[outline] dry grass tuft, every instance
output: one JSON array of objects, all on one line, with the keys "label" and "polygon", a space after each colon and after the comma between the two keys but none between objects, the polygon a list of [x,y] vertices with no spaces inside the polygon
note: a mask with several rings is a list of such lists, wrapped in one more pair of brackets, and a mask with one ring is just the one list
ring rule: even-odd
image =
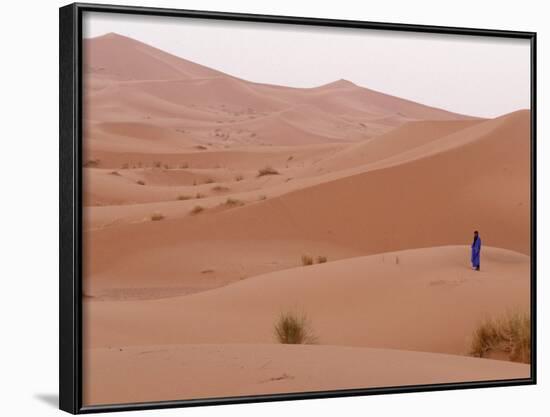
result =
[{"label": "dry grass tuft", "polygon": [[258,177],[269,175],[279,175],[279,172],[275,169],[269,166],[267,166],[258,170]]},{"label": "dry grass tuft", "polygon": [[267,196],[265,195],[260,195],[258,198],[259,201],[262,201],[267,199]]},{"label": "dry grass tuft", "polygon": [[194,215],[198,214],[204,211],[204,207],[197,205],[189,212],[193,215]]},{"label": "dry grass tuft", "polygon": [[121,176],[121,174],[117,171],[112,171],[108,174],[115,176]]},{"label": "dry grass tuft", "polygon": [[100,162],[100,160],[98,159],[90,159],[86,161],[85,161],[83,165],[85,167],[95,167],[99,166]]},{"label": "dry grass tuft", "polygon": [[227,199],[224,204],[225,206],[234,207],[240,206],[244,205],[244,202],[240,200],[233,198],[227,198]]},{"label": "dry grass tuft", "polygon": [[156,212],[151,215],[151,220],[154,221],[159,221],[164,219],[165,218],[163,214]]},{"label": "dry grass tuft", "polygon": [[224,186],[218,185],[213,187],[212,186],[212,191],[219,192],[223,192],[231,190],[229,189],[231,188]]},{"label": "dry grass tuft", "polygon": [[531,359],[531,328],[530,315],[527,313],[515,313],[494,319],[487,319],[478,326],[474,333],[470,349],[470,355],[482,358],[486,357],[491,353],[503,353],[507,355],[509,360],[516,362],[530,363]]},{"label": "dry grass tuft", "polygon": [[306,266],[313,265],[314,261],[312,256],[308,255],[302,255],[301,259],[302,263],[302,265]]},{"label": "dry grass tuft", "polygon": [[282,312],[274,327],[274,332],[276,340],[280,343],[285,344],[313,344],[317,342],[317,339],[313,333],[310,322],[305,314],[299,315],[293,312]]},{"label": "dry grass tuft", "polygon": [[211,178],[207,178],[204,183],[207,184],[211,184],[215,182],[215,180]]},{"label": "dry grass tuft", "polygon": [[179,166],[179,168],[184,169],[190,168],[189,167],[189,165],[186,161],[185,163],[181,163]]},{"label": "dry grass tuft", "polygon": [[203,150],[207,150],[208,148],[206,146],[200,145],[195,146],[196,149]]},{"label": "dry grass tuft", "polygon": [[154,161],[153,163],[153,167],[158,168],[160,168],[162,164],[161,161]]},{"label": "dry grass tuft", "polygon": [[236,175],[235,177],[235,181],[242,181],[244,178],[244,176],[242,175]]},{"label": "dry grass tuft", "polygon": [[141,185],[145,185],[146,183],[142,180],[138,180],[137,179],[136,184]]},{"label": "dry grass tuft", "polygon": [[317,263],[326,263],[328,259],[326,256],[318,256],[317,259]]},{"label": "dry grass tuft", "polygon": [[187,195],[178,195],[177,198],[177,200],[183,201],[192,199],[194,197]]},{"label": "dry grass tuft", "polygon": [[204,198],[204,195],[200,193],[196,193],[195,197],[196,199],[200,199]]}]

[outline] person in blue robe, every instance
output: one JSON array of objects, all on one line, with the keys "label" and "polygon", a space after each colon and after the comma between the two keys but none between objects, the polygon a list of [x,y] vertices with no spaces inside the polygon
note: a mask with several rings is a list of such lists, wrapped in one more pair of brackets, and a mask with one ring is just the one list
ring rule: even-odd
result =
[{"label": "person in blue robe", "polygon": [[474,231],[474,238],[473,242],[471,246],[471,258],[472,268],[477,271],[481,270],[480,269],[480,260],[481,240],[478,231]]}]

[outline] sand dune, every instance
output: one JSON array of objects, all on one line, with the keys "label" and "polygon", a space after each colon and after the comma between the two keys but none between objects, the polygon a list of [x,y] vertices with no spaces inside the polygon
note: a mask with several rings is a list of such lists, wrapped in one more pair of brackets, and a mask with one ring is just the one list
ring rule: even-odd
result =
[{"label": "sand dune", "polygon": [[219,72],[211,69],[177,57],[130,38],[114,33],[110,33],[99,37],[84,40],[84,71],[91,73],[120,80],[143,79],[175,79],[211,76],[218,76]]},{"label": "sand dune", "polygon": [[[159,346],[155,345],[117,349],[95,349],[87,352],[84,376],[85,380],[83,396],[85,404],[100,404],[185,399],[322,391],[341,389],[380,387],[523,378],[529,378],[530,370],[528,365],[439,354],[380,349],[327,346],[257,345],[209,345]],[[132,384],[127,382],[131,374]]]},{"label": "sand dune", "polygon": [[[491,122],[490,129],[483,126],[482,135],[466,135],[462,146],[453,146],[443,152],[437,147],[424,157],[323,182],[259,201],[229,210],[206,212],[198,216],[189,216],[189,210],[196,202],[176,206],[175,217],[158,222],[144,221],[144,210],[128,211],[139,222],[93,231],[86,236],[85,247],[93,261],[87,272],[94,275],[101,271],[110,271],[113,263],[131,262],[132,266],[112,271],[104,280],[116,273],[131,280],[141,276],[167,277],[169,281],[178,268],[195,257],[194,251],[185,249],[193,246],[193,242],[204,242],[203,254],[214,258],[219,250],[215,242],[239,243],[240,247],[253,253],[259,247],[258,242],[295,242],[292,251],[323,249],[330,258],[383,252],[411,248],[466,243],[472,230],[480,229],[485,237],[484,243],[528,254],[530,245],[529,224],[529,152],[524,146],[528,129],[528,113],[523,112]],[[168,273],[164,272],[166,260],[152,262],[157,248],[170,248],[170,253],[178,253],[176,263],[172,262]],[[111,224],[122,214],[112,211],[116,216],[106,214],[102,224]],[[110,250],[110,242],[126,242],[115,252]],[[140,185],[130,184],[136,192],[145,192]],[[239,277],[253,275],[244,267]],[[137,254],[147,254],[145,265]],[[217,198],[211,202],[216,206],[221,200]],[[234,271],[228,280],[236,279]],[[108,181],[123,181],[117,177]],[[331,245],[319,244],[329,241]],[[179,269],[181,275],[187,270]],[[301,256],[299,251],[294,258]]]},{"label": "sand dune", "polygon": [[[176,120],[208,120],[212,125],[193,132],[195,138],[217,140],[213,132],[221,124],[231,124],[251,121],[256,130],[250,130],[247,134],[264,136],[255,143],[278,144],[296,144],[326,142],[328,138],[359,140],[382,133],[411,120],[459,120],[471,118],[430,107],[360,87],[348,81],[342,80],[315,88],[293,88],[249,82],[171,55],[145,44],[117,34],[110,34],[97,38],[86,40],[84,62],[86,89],[84,109],[87,120],[136,122],[153,118],[158,127],[170,125]],[[295,131],[280,131],[285,122],[274,124],[268,115],[274,116],[284,111],[286,123],[298,120],[300,124],[292,126]],[[93,126],[88,133],[92,138],[96,135]],[[262,118],[269,124],[262,127]]]},{"label": "sand dune", "polygon": [[[527,109],[492,119],[475,118],[437,109],[340,80],[314,88],[292,88],[247,81],[175,56],[121,35],[110,34],[84,42],[83,162],[84,210],[83,262],[85,403],[93,404],[485,380],[529,377],[529,366],[467,357],[473,331],[483,318],[530,310],[530,114]],[[285,347],[274,340],[273,325],[284,310],[307,314],[319,344]],[[469,243],[474,229],[480,230],[483,243],[480,273],[469,269]],[[328,257],[328,262],[303,267],[302,255]],[[275,170],[269,175],[260,175],[267,166]]]},{"label": "sand dune", "polygon": [[[486,247],[483,253],[483,268],[481,272],[471,271],[468,262],[468,247],[453,246],[411,250],[363,257],[357,257],[306,267],[299,265],[297,261],[287,269],[251,278],[217,289],[186,296],[147,301],[88,301],[85,306],[86,345],[92,347],[132,346],[153,344],[222,343],[274,343],[273,326],[280,313],[287,310],[307,313],[320,344],[375,347],[459,354],[467,354],[472,332],[482,319],[512,311],[526,311],[529,304],[529,257],[515,252]],[[230,247],[221,243],[217,245],[219,252],[229,254],[223,259],[206,259],[196,252],[197,263],[214,271],[233,260]],[[172,278],[182,286],[210,280],[209,274],[192,273],[193,265],[188,265],[189,272]],[[160,256],[171,256],[171,265],[177,258],[177,253],[187,250],[183,247],[178,251],[160,250],[151,254],[147,261],[158,265],[169,264],[168,259],[161,260]],[[109,284],[125,285],[118,268],[112,268]],[[132,283],[138,292],[140,283],[148,281],[134,271]],[[157,286],[163,285],[160,277],[155,277]],[[283,251],[275,259],[285,260]],[[146,288],[142,288],[142,296],[147,294]],[[120,267],[127,268],[127,264],[121,262]]]},{"label": "sand dune", "polygon": [[419,121],[407,123],[382,135],[376,137],[372,139],[351,145],[332,157],[322,161],[321,165],[323,169],[329,171],[347,169],[355,166],[368,164],[374,162],[382,161],[438,140],[448,135],[481,123],[481,120],[452,121],[431,121]]}]

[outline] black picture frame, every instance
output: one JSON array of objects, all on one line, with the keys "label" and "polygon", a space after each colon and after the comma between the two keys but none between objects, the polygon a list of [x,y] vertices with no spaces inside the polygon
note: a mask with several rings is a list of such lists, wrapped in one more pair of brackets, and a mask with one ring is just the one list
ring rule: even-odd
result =
[{"label": "black picture frame", "polygon": [[[60,101],[59,127],[60,131],[60,200],[59,316],[59,408],[72,414],[228,404],[273,401],[337,397],[494,387],[536,384],[537,377],[536,346],[536,180],[536,33],[530,32],[403,24],[281,16],[275,16],[233,13],[76,3],[61,7],[59,11],[60,85],[59,95]],[[365,29],[375,29],[408,32],[478,36],[529,40],[531,47],[531,254],[531,331],[532,337],[531,378],[522,379],[451,383],[359,389],[348,389],[331,391],[233,397],[89,406],[82,406],[82,305],[81,288],[82,266],[82,52],[82,18],[84,12],[96,12],[141,15],[148,15],[253,22]]]}]

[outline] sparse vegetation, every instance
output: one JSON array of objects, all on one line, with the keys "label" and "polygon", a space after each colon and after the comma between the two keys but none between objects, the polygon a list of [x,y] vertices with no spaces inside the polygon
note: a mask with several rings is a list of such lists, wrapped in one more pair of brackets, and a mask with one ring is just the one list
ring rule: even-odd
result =
[{"label": "sparse vegetation", "polygon": [[146,183],[142,180],[138,180],[137,179],[136,184],[141,185],[145,185]]},{"label": "sparse vegetation", "polygon": [[239,175],[241,174],[235,176],[235,181],[242,181],[244,179],[243,175]]},{"label": "sparse vegetation", "polygon": [[153,167],[158,168],[160,168],[162,165],[161,161],[154,161],[153,163]]},{"label": "sparse vegetation", "polygon": [[492,353],[503,353],[507,355],[509,360],[517,362],[530,363],[531,357],[531,328],[530,315],[527,313],[510,313],[503,317],[487,319],[480,324],[474,332],[470,350],[470,355],[482,358],[488,356]]},{"label": "sparse vegetation", "polygon": [[83,165],[85,167],[90,168],[99,166],[100,162],[100,160],[98,159],[90,159],[86,161],[85,161]]},{"label": "sparse vegetation", "polygon": [[203,210],[204,212],[204,207],[197,205],[192,209],[190,213],[193,215],[195,215],[201,213]]},{"label": "sparse vegetation", "polygon": [[260,195],[258,198],[259,201],[262,201],[267,199],[267,196],[265,195]]},{"label": "sparse vegetation", "polygon": [[121,169],[129,169],[129,163],[124,163],[123,165],[122,163]]},{"label": "sparse vegetation", "polygon": [[258,177],[269,175],[279,175],[279,172],[275,169],[270,166],[267,166],[258,170]]},{"label": "sparse vegetation", "polygon": [[317,339],[313,333],[310,322],[305,314],[299,315],[293,312],[284,312],[279,317],[274,327],[274,331],[275,337],[279,343],[286,344],[313,344],[317,342]]},{"label": "sparse vegetation", "polygon": [[108,174],[115,176],[120,176],[121,174],[117,171],[112,171]]},{"label": "sparse vegetation", "polygon": [[206,146],[200,145],[195,146],[196,149],[203,150],[207,150],[208,148]]},{"label": "sparse vegetation", "polygon": [[178,195],[177,197],[177,201],[178,200],[182,201],[187,200],[194,198],[188,195]]},{"label": "sparse vegetation", "polygon": [[196,193],[195,198],[198,199],[204,198],[204,195],[200,193]]},{"label": "sparse vegetation", "polygon": [[186,162],[182,163],[181,163],[179,167],[182,169],[185,169],[189,167],[189,164]]},{"label": "sparse vegetation", "polygon": [[207,178],[204,183],[207,184],[211,184],[215,182],[215,180],[211,178]]},{"label": "sparse vegetation", "polygon": [[231,207],[235,207],[244,205],[244,202],[240,200],[233,198],[227,198],[227,199],[224,204],[225,205]]},{"label": "sparse vegetation", "polygon": [[156,212],[158,213],[153,213],[151,216],[151,220],[154,221],[159,221],[164,219],[164,215],[163,214]]},{"label": "sparse vegetation", "polygon": [[304,266],[314,265],[313,264],[313,257],[309,255],[302,255],[301,259],[303,267]]},{"label": "sparse vegetation", "polygon": [[225,186],[217,185],[212,188],[212,191],[218,192],[222,192],[229,191],[229,188]]},{"label": "sparse vegetation", "polygon": [[326,263],[328,259],[327,258],[326,256],[318,256],[317,259],[317,263]]}]

